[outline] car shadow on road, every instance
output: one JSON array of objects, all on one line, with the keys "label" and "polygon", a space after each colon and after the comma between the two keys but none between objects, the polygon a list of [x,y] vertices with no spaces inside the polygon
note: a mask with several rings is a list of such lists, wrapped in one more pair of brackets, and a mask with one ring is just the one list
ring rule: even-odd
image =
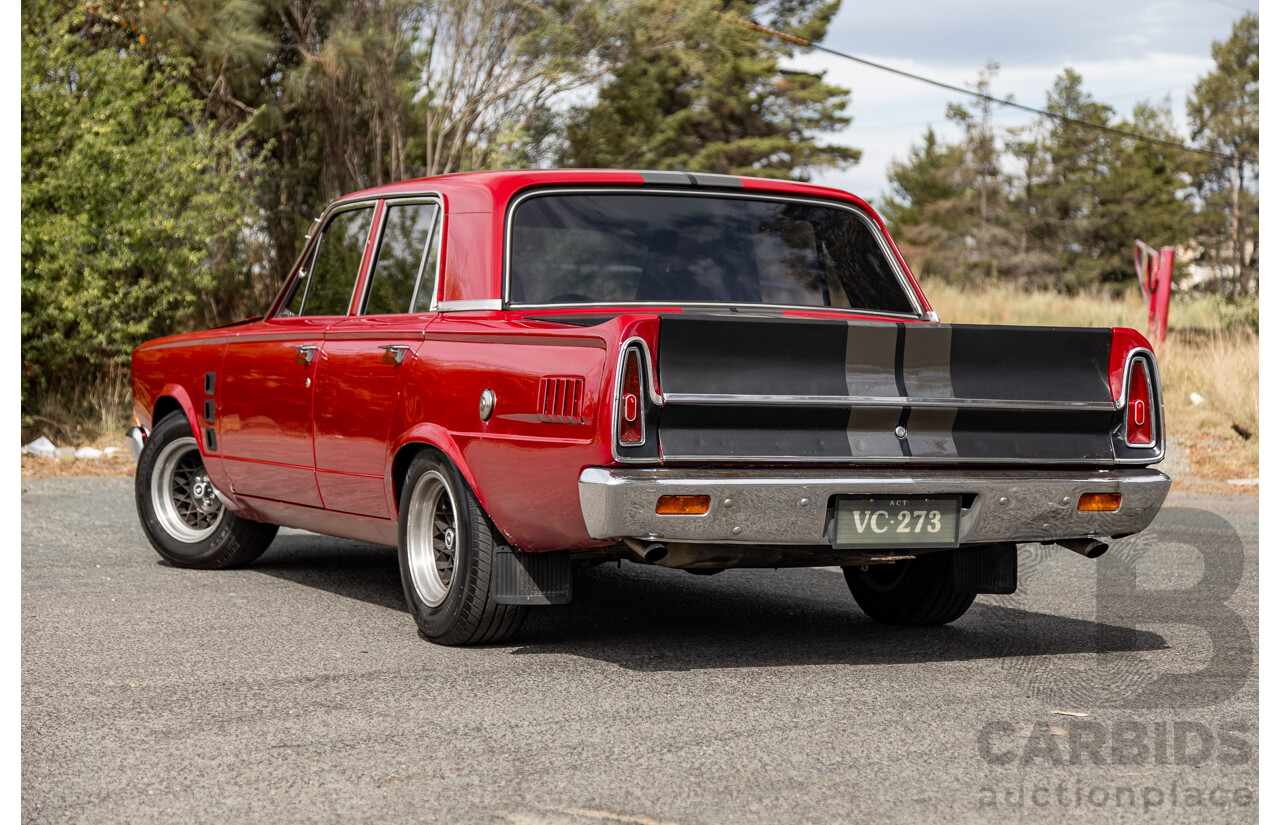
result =
[{"label": "car shadow on road", "polygon": [[407,613],[395,549],[351,540],[306,533],[281,533],[273,542],[267,553],[246,569],[356,600]]},{"label": "car shadow on road", "polygon": [[515,642],[525,642],[514,655],[567,654],[604,661],[637,671],[673,671],[745,667],[839,664],[860,665],[895,664],[1167,649],[1166,639],[1156,633],[1115,628],[1092,621],[984,603],[983,596],[963,618],[948,626],[927,628],[892,627],[875,623],[859,612],[839,571],[802,569],[728,571],[709,579],[679,571],[625,566],[620,570],[600,567],[578,573],[573,603],[563,608],[534,612]]},{"label": "car shadow on road", "polygon": [[[575,572],[574,599],[568,606],[534,609],[512,643],[511,655],[559,654],[604,661],[635,671],[679,671],[723,668],[836,664],[865,665],[957,661],[1075,654],[1164,650],[1166,639],[1153,632],[1118,628],[1093,621],[992,604],[983,596],[966,615],[952,625],[933,628],[899,628],[873,623],[857,609],[840,573],[829,569],[731,570],[712,577],[695,576],[679,570],[624,564],[620,569],[607,564]],[[280,535],[270,552],[249,569],[309,587],[398,611],[405,610],[395,550],[322,536]]]}]

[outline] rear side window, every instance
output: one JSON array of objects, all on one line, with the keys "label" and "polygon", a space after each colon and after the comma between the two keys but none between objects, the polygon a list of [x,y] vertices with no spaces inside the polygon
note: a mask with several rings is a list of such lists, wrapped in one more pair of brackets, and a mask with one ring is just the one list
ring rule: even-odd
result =
[{"label": "rear side window", "polygon": [[439,207],[430,203],[389,204],[384,220],[379,251],[371,274],[363,314],[388,314],[426,311],[429,306],[435,283],[435,256],[432,252],[438,244]]},{"label": "rear side window", "polygon": [[878,229],[865,217],[851,209],[797,201],[651,192],[647,193],[551,193],[532,197],[517,205],[511,217],[508,300],[512,304],[575,304],[598,303],[775,305],[847,308],[914,315],[916,309],[883,246]]},{"label": "rear side window", "polygon": [[316,316],[346,315],[352,295],[369,234],[373,213],[372,206],[340,212],[333,216],[324,228],[309,268],[303,271],[298,285],[281,315]]}]

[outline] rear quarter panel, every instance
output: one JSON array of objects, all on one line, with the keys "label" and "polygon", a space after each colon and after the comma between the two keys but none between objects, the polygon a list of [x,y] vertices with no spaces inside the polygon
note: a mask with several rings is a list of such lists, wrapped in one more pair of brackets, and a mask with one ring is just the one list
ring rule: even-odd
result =
[{"label": "rear quarter panel", "polygon": [[[457,313],[444,316],[428,328],[406,386],[392,452],[413,441],[435,444],[457,464],[504,538],[513,546],[528,551],[594,547],[606,543],[590,539],[580,511],[577,482],[583,468],[613,463],[611,445],[612,383],[620,342],[646,326],[642,317],[625,316],[586,328],[523,319],[507,320],[498,313]],[[580,409],[582,424],[545,420],[539,408],[541,384],[545,377],[581,377],[585,390]],[[485,388],[494,391],[498,402],[489,421],[480,418],[479,401]]]}]

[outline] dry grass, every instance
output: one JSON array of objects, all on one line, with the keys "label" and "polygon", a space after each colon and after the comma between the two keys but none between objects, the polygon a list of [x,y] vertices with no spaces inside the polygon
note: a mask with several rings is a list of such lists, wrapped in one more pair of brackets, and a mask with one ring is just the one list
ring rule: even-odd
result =
[{"label": "dry grass", "polygon": [[[1227,480],[1258,477],[1259,393],[1259,350],[1257,333],[1239,321],[1231,309],[1213,298],[1177,298],[1170,308],[1168,339],[1156,348],[1171,445],[1168,469],[1179,486],[1251,491],[1257,489],[1224,484]],[[1027,293],[1008,286],[963,289],[941,283],[925,283],[923,288],[943,320],[958,323],[1076,326],[1127,326],[1146,332],[1147,313],[1136,290],[1128,296],[1092,295],[1069,297],[1048,293]],[[1199,403],[1192,402],[1192,392],[1205,399]]]},{"label": "dry grass", "polygon": [[114,446],[132,424],[132,407],[131,386],[127,372],[119,372],[88,381],[76,382],[48,389],[34,401],[23,399],[22,439],[24,444],[43,434],[59,446],[99,446],[98,441]]},{"label": "dry grass", "polygon": [[46,458],[24,455],[21,459],[21,476],[26,477],[39,477],[43,478],[58,477],[131,477],[135,474],[136,464],[128,453],[124,453],[95,459],[58,458]]}]

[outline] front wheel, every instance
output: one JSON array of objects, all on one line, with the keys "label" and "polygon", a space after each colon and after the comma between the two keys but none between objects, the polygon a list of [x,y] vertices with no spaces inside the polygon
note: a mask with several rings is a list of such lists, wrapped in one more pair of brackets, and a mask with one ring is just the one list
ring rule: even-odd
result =
[{"label": "front wheel", "polygon": [[936,552],[893,563],[843,567],[846,582],[857,604],[872,620],[887,624],[923,626],[946,624],[960,618],[974,602],[974,592],[957,592],[953,581],[951,552]]},{"label": "front wheel", "polygon": [[491,592],[491,576],[496,546],[494,531],[485,513],[455,467],[438,455],[426,451],[418,455],[408,469],[400,500],[399,527],[399,557],[403,588],[409,609],[423,638],[444,645],[483,644],[504,641],[520,628],[529,608],[497,604]]},{"label": "front wheel", "polygon": [[238,517],[227,511],[215,494],[191,428],[182,412],[173,412],[158,422],[139,455],[135,479],[135,499],[143,530],[156,552],[175,566],[190,568],[219,569],[247,564],[262,554],[276,535],[278,527]]}]

